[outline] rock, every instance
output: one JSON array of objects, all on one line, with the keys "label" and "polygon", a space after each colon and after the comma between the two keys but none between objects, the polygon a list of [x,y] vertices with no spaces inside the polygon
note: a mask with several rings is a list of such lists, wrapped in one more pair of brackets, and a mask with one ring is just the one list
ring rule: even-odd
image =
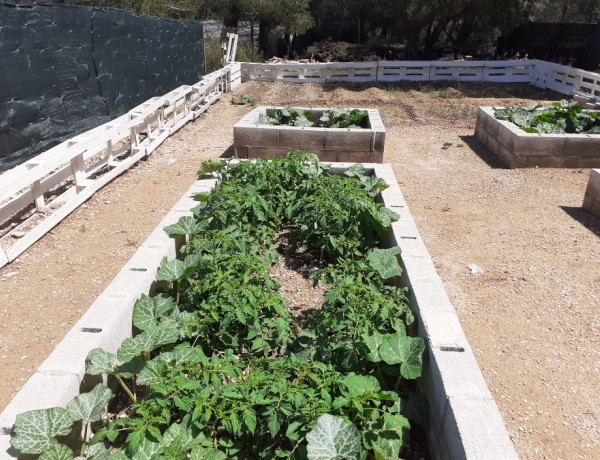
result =
[{"label": "rock", "polygon": [[475,264],[469,264],[468,267],[471,273],[471,274],[475,275],[479,274],[483,274],[484,272],[482,268]]}]

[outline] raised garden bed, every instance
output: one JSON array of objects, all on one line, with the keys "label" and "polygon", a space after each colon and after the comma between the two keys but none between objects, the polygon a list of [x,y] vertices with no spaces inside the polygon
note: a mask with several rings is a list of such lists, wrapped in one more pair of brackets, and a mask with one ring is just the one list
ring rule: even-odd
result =
[{"label": "raised garden bed", "polygon": [[550,134],[528,133],[509,121],[495,119],[493,107],[479,107],[475,130],[475,136],[490,152],[498,157],[504,164],[510,168],[543,167],[554,168],[600,168],[600,134]]},{"label": "raised garden bed", "polygon": [[[321,161],[382,163],[385,144],[385,129],[377,109],[360,109],[367,112],[368,120],[367,127],[362,129],[283,126],[276,126],[260,124],[258,119],[262,115],[266,115],[268,111],[274,111],[284,109],[281,107],[257,107],[245,116],[239,122],[234,125],[234,153],[237,158],[283,157],[287,151],[300,149],[317,155]],[[306,110],[311,111],[315,118],[319,119],[329,108],[311,108]]]},{"label": "raised garden bed", "polygon": [[[385,240],[389,247],[400,246],[403,251],[401,261],[404,271],[401,283],[410,289],[409,305],[418,318],[418,333],[426,342],[430,366],[420,384],[429,400],[429,419],[427,427],[431,457],[439,458],[517,458],[495,404],[486,386],[452,307],[415,226],[389,166],[366,165],[366,172],[383,179],[392,186],[382,192],[382,201],[386,207],[401,214],[401,220],[393,225]],[[90,350],[100,346],[115,352],[122,339],[131,333],[131,327],[124,327],[123,323],[131,314],[133,299],[152,288],[155,271],[165,250],[167,240],[161,229],[157,229],[102,296],[59,346],[62,350],[62,356],[56,353],[48,359],[0,417],[2,452],[8,447],[8,432],[16,414],[32,408],[62,406],[76,394],[79,386],[90,387],[90,376],[85,377],[82,361]],[[172,224],[181,214],[180,209],[191,203],[190,197],[214,184],[214,180],[207,184],[200,181],[178,206],[168,218]],[[334,172],[343,173],[351,165],[335,165]],[[112,316],[119,314],[124,320],[117,323]],[[170,255],[174,255],[174,243],[170,242]],[[105,314],[109,307],[114,315]]]}]

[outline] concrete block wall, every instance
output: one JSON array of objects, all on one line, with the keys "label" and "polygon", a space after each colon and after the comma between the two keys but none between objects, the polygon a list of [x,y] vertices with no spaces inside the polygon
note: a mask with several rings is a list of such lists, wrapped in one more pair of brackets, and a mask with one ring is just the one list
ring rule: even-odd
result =
[{"label": "concrete block wall", "polygon": [[[378,111],[374,109],[360,109],[368,112],[370,129],[347,129],[258,125],[259,116],[277,107],[257,107],[234,125],[234,153],[237,158],[256,158],[268,156],[277,157],[283,157],[289,150],[302,150],[316,154],[321,161],[341,162],[359,162],[382,163],[385,144],[385,129]],[[310,110],[317,119],[328,108],[311,108]]]},{"label": "concrete block wall", "polygon": [[593,169],[590,173],[588,184],[586,189],[583,203],[582,207],[589,212],[595,216],[600,218],[600,169]]},{"label": "concrete block wall", "polygon": [[494,116],[494,110],[490,107],[479,107],[475,130],[475,136],[488,150],[499,158],[504,164],[510,168],[539,167],[558,168],[595,168],[600,167],[600,135],[591,134],[549,134],[527,133],[509,121],[497,120]]}]

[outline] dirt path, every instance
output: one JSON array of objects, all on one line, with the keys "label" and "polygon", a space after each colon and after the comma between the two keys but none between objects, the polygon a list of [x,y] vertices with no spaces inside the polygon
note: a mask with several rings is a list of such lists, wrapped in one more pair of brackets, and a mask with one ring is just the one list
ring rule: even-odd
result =
[{"label": "dirt path", "polygon": [[[521,458],[600,459],[600,318],[600,221],[580,209],[590,170],[550,169],[507,170],[489,156],[473,136],[476,106],[516,104],[560,99],[559,95],[520,85],[399,85],[380,88],[356,85],[323,86],[245,83],[239,91],[252,94],[260,105],[378,107],[387,130],[385,161],[392,164],[398,181],[457,312],[487,382],[505,420],[510,435]],[[251,107],[233,106],[225,98],[205,117],[185,127],[168,141],[148,160],[110,184],[15,262],[0,270],[0,411],[39,365],[194,180],[200,160],[230,152],[233,125]],[[468,264],[478,264],[484,274],[471,275]]]}]

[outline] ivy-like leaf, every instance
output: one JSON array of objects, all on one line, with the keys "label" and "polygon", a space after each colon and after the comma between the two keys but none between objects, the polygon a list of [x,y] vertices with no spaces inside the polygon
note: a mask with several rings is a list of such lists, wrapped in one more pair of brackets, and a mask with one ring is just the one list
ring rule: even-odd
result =
[{"label": "ivy-like leaf", "polygon": [[55,437],[69,434],[74,420],[66,409],[62,408],[48,408],[50,409],[33,410],[17,415],[14,428],[14,435],[10,441],[12,446],[24,454],[40,454],[57,442]]},{"label": "ivy-like leaf", "polygon": [[362,395],[365,393],[375,393],[380,391],[380,385],[377,379],[373,376],[366,376],[360,375],[350,374],[344,378],[343,383],[347,386],[350,396],[357,396]]},{"label": "ivy-like leaf", "polygon": [[152,326],[156,326],[160,318],[171,313],[175,309],[176,305],[171,297],[164,294],[161,294],[154,297],[143,295],[135,304],[132,317],[133,323],[136,327],[143,331],[148,329]]},{"label": "ivy-like leaf", "polygon": [[138,449],[133,457],[133,460],[157,460],[164,451],[165,447],[163,442],[156,442],[152,441],[144,437]]},{"label": "ivy-like leaf", "polygon": [[347,177],[356,177],[360,179],[361,178],[367,177],[365,169],[363,164],[361,163],[356,163],[348,168],[344,173]]},{"label": "ivy-like leaf", "polygon": [[73,460],[73,453],[71,449],[67,446],[63,444],[53,444],[45,451],[40,456],[38,460]]},{"label": "ivy-like leaf", "polygon": [[227,460],[227,456],[222,452],[216,449],[212,448],[208,448],[197,446],[192,450],[190,460]]},{"label": "ivy-like leaf", "polygon": [[95,421],[100,420],[105,411],[105,407],[113,395],[112,391],[108,388],[101,384],[97,384],[90,392],[81,394],[77,396],[67,404],[66,409],[74,420],[82,420],[84,424],[90,423]]},{"label": "ivy-like leaf", "polygon": [[98,443],[89,447],[86,454],[86,458],[90,458],[93,460],[107,460],[114,457],[111,456],[112,447],[106,444],[102,443]]},{"label": "ivy-like leaf", "polygon": [[149,362],[148,361],[146,365],[138,375],[136,381],[137,384],[142,385],[150,385],[154,383],[159,382],[165,374],[167,369],[167,365],[160,355]]},{"label": "ivy-like leaf", "polygon": [[363,353],[367,360],[373,362],[380,362],[381,360],[379,353],[379,348],[382,342],[383,335],[376,331],[369,335],[365,334],[361,335],[362,338],[367,348],[366,353]]},{"label": "ivy-like leaf", "polygon": [[180,336],[180,331],[175,327],[165,327],[161,325],[150,328],[133,338],[128,338],[123,341],[120,347],[117,351],[117,358],[121,361],[128,361],[144,352],[149,352],[160,346],[176,342]]},{"label": "ivy-like leaf", "polygon": [[388,334],[384,336],[379,351],[381,359],[390,365],[401,364],[400,372],[403,377],[407,379],[414,379],[421,376],[422,370],[422,356],[425,349],[425,343],[421,338],[406,336],[400,333]]},{"label": "ivy-like leaf", "polygon": [[205,225],[203,225],[203,221],[199,221],[191,216],[183,216],[174,224],[168,226],[164,228],[164,230],[168,236],[172,237],[178,235],[193,235],[201,233],[205,229]]},{"label": "ivy-like leaf", "polygon": [[403,273],[396,257],[401,253],[401,249],[397,247],[386,249],[382,249],[376,248],[371,250],[367,255],[367,260],[370,266],[379,273],[383,279],[388,279],[395,276],[399,276]]},{"label": "ivy-like leaf", "polygon": [[383,228],[387,228],[391,226],[391,223],[399,220],[400,215],[386,207],[380,207],[375,216],[376,219],[380,224]]},{"label": "ivy-like leaf", "polygon": [[227,165],[227,162],[223,160],[215,158],[211,158],[202,162],[201,166],[197,173],[200,178],[204,178],[207,176],[212,176],[212,173],[217,172],[222,169]]},{"label": "ivy-like leaf", "polygon": [[86,372],[91,375],[110,374],[115,373],[118,367],[118,359],[116,355],[99,348],[95,348],[88,353],[86,360],[87,364],[86,368]]},{"label": "ivy-like leaf", "polygon": [[186,268],[183,261],[176,259],[169,261],[166,257],[162,260],[156,275],[156,279],[160,281],[177,281],[181,280],[185,276]]},{"label": "ivy-like leaf", "polygon": [[343,418],[330,415],[331,414],[323,414],[318,420],[312,429],[306,436],[308,442],[307,451],[309,460],[359,460],[361,457],[361,437],[356,428],[353,424],[346,422]]}]

